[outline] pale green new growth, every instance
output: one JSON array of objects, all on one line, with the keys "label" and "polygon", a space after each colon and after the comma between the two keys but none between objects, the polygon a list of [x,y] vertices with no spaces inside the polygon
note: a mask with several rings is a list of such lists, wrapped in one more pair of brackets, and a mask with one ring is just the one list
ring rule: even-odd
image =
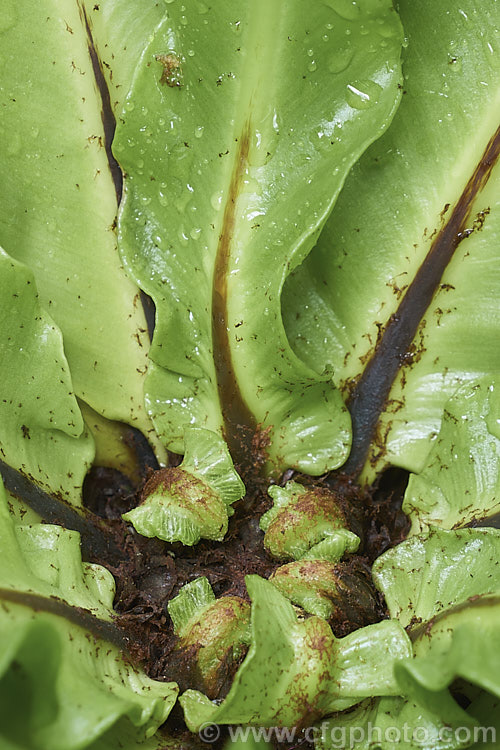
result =
[{"label": "pale green new growth", "polygon": [[[139,741],[151,736],[166,719],[176,700],[177,687],[174,683],[154,681],[126,660],[120,647],[95,633],[100,622],[111,624],[113,616],[114,579],[104,567],[82,563],[78,533],[56,526],[41,524],[26,526],[15,524],[9,514],[3,487],[0,482],[0,547],[2,551],[0,563],[0,682],[2,698],[0,705],[0,732],[2,748],[11,741],[13,747],[43,750],[79,750],[90,745],[118,723],[124,736],[135,737]],[[64,605],[75,608],[73,620],[65,617]]]},{"label": "pale green new growth", "polygon": [[142,495],[142,504],[122,516],[132,523],[138,532],[148,537],[156,537],[171,542],[179,541],[186,545],[195,545],[201,538],[222,541],[228,529],[228,518],[234,513],[230,505],[244,496],[245,486],[235,470],[225,442],[217,434],[201,428],[192,427],[185,430],[185,450],[184,459],[180,466],[160,470],[147,482]]},{"label": "pale green new growth", "polygon": [[202,577],[183,586],[178,595],[168,603],[168,611],[173,621],[175,632],[180,637],[176,643],[174,652],[185,652],[186,660],[196,665],[196,670],[207,693],[211,696],[219,695],[221,685],[227,678],[227,671],[233,663],[238,661],[244,653],[249,642],[250,605],[240,597],[232,596],[224,596],[216,600],[214,593],[207,579]]},{"label": "pale green new growth", "polygon": [[206,609],[217,600],[207,578],[200,577],[184,585],[177,596],[170,600],[167,605],[169,614],[173,622],[175,632],[180,635],[184,635],[188,630],[190,624],[195,617],[201,616]]},{"label": "pale green new growth", "polygon": [[337,709],[354,705],[368,695],[398,695],[399,689],[392,675],[394,662],[412,655],[408,636],[397,622],[384,622],[362,629],[343,639],[336,639],[324,619],[313,616],[305,620],[298,617],[293,607],[270,583],[256,576],[247,576],[247,585],[252,601],[251,627],[252,637],[250,649],[235,678],[228,696],[220,706],[215,705],[199,692],[189,689],[180,698],[186,721],[192,731],[197,731],[205,721],[222,724],[245,723],[261,726],[295,726],[307,710],[321,717]]},{"label": "pale green new growth", "polygon": [[260,518],[260,528],[265,531],[264,545],[273,556],[279,559],[288,559],[325,560],[336,563],[347,552],[355,552],[361,543],[359,537],[346,528],[347,519],[338,499],[334,493],[321,488],[307,488],[297,482],[289,481],[285,487],[272,486],[267,490],[273,501],[273,506]]},{"label": "pale green new growth", "polygon": [[[328,620],[335,614],[341,615],[345,602],[345,587],[342,583],[341,576],[341,568],[330,562],[319,560],[312,560],[289,563],[280,567],[270,576],[269,581],[292,603],[309,613]],[[352,591],[354,599],[357,592]]]},{"label": "pale green new growth", "polygon": [[292,726],[299,721],[306,706],[321,711],[328,696],[327,688],[335,649],[335,639],[327,623],[320,618],[312,617],[303,622],[299,620],[291,604],[268,582],[256,576],[247,576],[246,583],[252,602],[251,626],[252,630],[252,641],[249,652],[235,677],[229,694],[220,706],[214,705],[197,691],[188,690],[180,698],[186,721],[192,731],[197,731],[204,722],[209,721],[216,723],[246,723],[261,726]]}]

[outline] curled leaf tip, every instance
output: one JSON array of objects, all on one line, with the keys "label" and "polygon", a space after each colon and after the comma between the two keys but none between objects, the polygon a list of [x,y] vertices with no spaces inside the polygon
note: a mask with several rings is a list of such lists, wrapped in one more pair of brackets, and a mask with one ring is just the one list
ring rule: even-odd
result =
[{"label": "curled leaf tip", "polygon": [[292,605],[267,581],[254,574],[246,577],[247,588],[252,601],[251,622],[251,644],[247,655],[239,668],[227,697],[217,706],[196,690],[187,690],[180,699],[187,725],[193,731],[198,731],[201,725],[208,721],[220,724],[246,723],[263,727],[280,726],[301,726],[324,714],[324,704],[328,702],[335,661],[336,640],[328,624],[322,618],[312,617],[305,620],[299,619]]},{"label": "curled leaf tip", "polygon": [[202,538],[221,542],[227,532],[229,516],[233,513],[231,505],[245,494],[244,484],[236,472],[224,441],[216,434],[201,428],[188,428],[185,434],[185,457],[180,467],[170,467],[156,471],[146,484],[142,493],[141,504],[124,515],[124,519],[130,521],[138,532],[148,537],[157,537],[169,542],[181,542],[186,545],[194,545]]},{"label": "curled leaf tip", "polygon": [[360,544],[360,538],[349,529],[354,525],[359,533],[359,528],[355,514],[348,514],[345,501],[336,493],[326,488],[316,487],[307,488],[297,482],[291,481],[284,487],[272,486],[268,491],[274,502],[273,507],[261,517],[260,528],[265,531],[264,544],[269,552],[278,559],[319,559],[337,562],[346,552],[355,552]]},{"label": "curled leaf tip", "polygon": [[190,622],[201,613],[216,600],[211,585],[206,577],[200,577],[188,583],[182,587],[178,595],[169,601],[167,606],[169,614],[173,622],[176,634],[183,635],[189,627]]},{"label": "curled leaf tip", "polygon": [[176,597],[169,602],[168,610],[174,624],[175,631],[179,637],[172,658],[174,662],[181,661],[192,685],[194,680],[195,685],[212,699],[219,697],[230,677],[236,670],[239,662],[246,652],[249,641],[250,604],[242,598],[234,596],[226,596],[217,600],[207,579],[202,577],[185,585]]},{"label": "curled leaf tip", "polygon": [[269,579],[274,586],[295,605],[299,606],[307,612],[329,620],[335,632],[342,634],[357,627],[361,627],[377,619],[377,610],[376,593],[363,571],[355,565],[337,564],[320,560],[302,560],[289,563],[278,568]]}]

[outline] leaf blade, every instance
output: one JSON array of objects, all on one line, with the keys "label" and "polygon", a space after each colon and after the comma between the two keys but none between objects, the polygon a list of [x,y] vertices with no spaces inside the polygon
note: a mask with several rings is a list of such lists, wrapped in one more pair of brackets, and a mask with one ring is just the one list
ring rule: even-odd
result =
[{"label": "leaf blade", "polygon": [[[290,351],[281,321],[279,298],[286,273],[307,254],[350,166],[367,144],[389,124],[397,97],[400,32],[397,18],[389,4],[367,1],[357,22],[342,17],[341,3],[315,6],[315,24],[310,29],[302,3],[270,5],[259,0],[254,6],[218,4],[209,17],[186,14],[173,5],[144,58],[123,111],[114,151],[128,176],[120,222],[121,250],[128,266],[155,301],[158,313],[157,330],[151,353],[155,366],[149,378],[148,402],[157,425],[173,449],[181,451],[183,428],[187,421],[219,432],[224,429],[232,449],[236,451],[239,426],[270,428],[270,455],[276,466],[297,466],[315,475],[344,461],[349,446],[349,419],[328,372],[319,378]],[[350,33],[357,55],[338,73],[329,72],[330,57]],[[374,93],[349,104],[349,87],[362,70],[374,79],[364,88]],[[377,31],[377,21],[385,22],[385,50]],[[331,100],[317,96],[322,87],[331,86]],[[288,217],[297,209],[302,215],[299,223]],[[295,90],[296,101],[286,96],[287,90]],[[367,29],[371,45],[361,39]]]}]

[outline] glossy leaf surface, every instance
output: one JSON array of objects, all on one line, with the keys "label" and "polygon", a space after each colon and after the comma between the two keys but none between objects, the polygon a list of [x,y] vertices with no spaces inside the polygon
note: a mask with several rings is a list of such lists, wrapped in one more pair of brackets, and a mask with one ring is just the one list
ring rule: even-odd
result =
[{"label": "glossy leaf surface", "polygon": [[433,445],[421,473],[410,477],[402,508],[412,518],[412,529],[415,534],[429,526],[456,528],[493,515],[500,510],[500,440],[498,436],[499,401],[497,385],[488,379],[464,386],[447,403],[440,432]]},{"label": "glossy leaf surface", "polygon": [[247,576],[247,585],[252,601],[250,649],[235,678],[229,694],[220,706],[215,705],[199,692],[189,689],[180,698],[188,726],[195,732],[205,722],[225,724],[242,723],[259,726],[296,726],[336,710],[349,707],[361,701],[365,695],[397,695],[399,689],[393,677],[393,663],[412,655],[411,646],[407,635],[397,622],[386,622],[363,628],[342,639],[335,638],[326,622],[319,617],[313,616],[305,620],[299,619],[291,604],[268,582],[256,576]]},{"label": "glossy leaf surface", "polygon": [[101,70],[109,92],[109,102],[112,112],[116,115],[120,113],[130,88],[136,68],[157,27],[163,19],[166,11],[166,0],[143,0],[139,4],[133,0],[101,0],[97,3],[90,0],[83,0],[82,4],[94,47],[100,63]]},{"label": "glossy leaf surface", "polygon": [[[354,168],[313,253],[287,285],[284,296],[285,325],[295,349],[319,372],[330,361],[347,397],[379,345],[381,335],[391,321],[434,242],[446,224],[499,124],[500,13],[497,1],[486,3],[469,0],[458,5],[441,0],[418,3],[402,0],[397,4],[408,41],[403,59],[404,91],[400,107],[388,132],[367,151]],[[475,227],[474,234],[461,242],[453,232],[444,245],[459,244],[444,274],[433,277],[438,288],[422,321],[415,317],[416,338],[396,356],[391,346],[380,364],[379,378],[366,395],[369,410],[386,376],[390,357],[396,357],[397,380],[387,399],[383,398],[381,422],[370,439],[368,478],[389,462],[417,472],[422,468],[428,449],[428,441],[439,429],[444,404],[459,385],[500,369],[498,288],[500,269],[497,250],[500,230],[499,170],[497,166],[471,207],[465,225],[456,229],[464,237]],[[416,302],[426,297],[421,285],[415,289]]]},{"label": "glossy leaf surface", "polygon": [[129,736],[133,739],[136,734],[134,727],[141,728],[142,739],[153,735],[169,714],[177,693],[176,684],[155,682],[129,664],[114,639],[120,639],[120,631],[111,625],[114,582],[110,572],[99,566],[82,563],[79,546],[79,535],[56,526],[41,524],[30,526],[14,525],[9,515],[3,489],[0,484],[0,536],[2,552],[0,572],[0,742],[8,747],[29,747],[38,750],[72,750],[89,746],[118,721],[129,723]]},{"label": "glossy leaf surface", "polygon": [[71,0],[22,1],[14,3],[7,1],[0,10],[2,61],[0,96],[0,136],[2,140],[2,159],[0,165],[0,243],[12,256],[30,266],[34,272],[42,304],[61,329],[76,394],[104,416],[133,424],[148,434],[154,430],[144,410],[143,385],[147,362],[147,328],[137,287],[125,275],[117,251],[116,231],[117,195],[111,172],[101,110],[103,105],[89,52],[89,40],[79,4]]},{"label": "glossy leaf surface", "polygon": [[184,427],[191,423],[225,433],[231,448],[238,453],[239,426],[271,428],[269,454],[276,467],[292,466],[317,475],[346,459],[350,441],[349,417],[327,371],[319,376],[291,352],[281,321],[280,292],[287,274],[308,254],[354,160],[390,123],[398,97],[401,28],[389,1],[364,0],[356,5],[334,0],[328,3],[276,2],[230,3],[224,0],[206,12],[206,5],[181,6],[174,1],[144,56],[120,119],[113,151],[126,174],[125,199],[120,220],[120,245],[127,266],[157,305],[157,324],[151,356],[155,364],[148,379],[147,400],[157,428],[171,448],[181,452]]},{"label": "glossy leaf surface", "polygon": [[495,592],[500,586],[500,567],[497,562],[500,554],[500,531],[493,529],[464,529],[455,531],[433,530],[430,534],[412,537],[379,557],[373,567],[373,577],[378,588],[383,592],[391,616],[400,620],[404,627],[426,621],[440,612],[464,602],[473,596]]},{"label": "glossy leaf surface", "polygon": [[[396,659],[393,664],[393,680],[398,684],[394,696],[364,702],[349,712],[340,713],[320,725],[317,745],[324,750],[354,743],[364,750],[377,746],[382,750],[419,750],[457,750],[476,746],[495,747],[496,718],[494,712],[499,691],[497,655],[498,595],[499,588],[498,559],[499,531],[492,529],[468,530],[434,531],[427,536],[413,537],[378,558],[374,566],[374,580],[385,595],[390,614],[406,627],[412,640],[413,657]],[[366,628],[349,636],[355,639]],[[462,697],[461,706],[456,699],[457,691]]]},{"label": "glossy leaf surface", "polygon": [[2,324],[0,331],[0,373],[1,385],[0,412],[0,456],[2,460],[32,479],[49,493],[57,494],[79,505],[82,482],[94,455],[92,438],[87,435],[77,401],[73,393],[73,384],[63,347],[61,332],[40,305],[33,273],[24,265],[12,259],[0,247],[0,317]]},{"label": "glossy leaf surface", "polygon": [[450,610],[441,617],[435,618],[415,642],[415,659],[396,665],[395,673],[403,691],[413,697],[423,707],[431,710],[437,695],[441,695],[443,707],[443,719],[458,722],[460,716],[466,718],[465,711],[459,707],[447,689],[460,678],[487,691],[500,698],[500,679],[498,619],[500,615],[500,595],[496,595],[478,597],[464,606]]}]

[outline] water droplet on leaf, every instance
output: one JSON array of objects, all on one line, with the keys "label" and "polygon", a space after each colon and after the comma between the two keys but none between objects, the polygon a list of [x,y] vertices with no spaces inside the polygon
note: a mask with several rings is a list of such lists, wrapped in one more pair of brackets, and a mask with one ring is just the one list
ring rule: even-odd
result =
[{"label": "water droplet on leaf", "polygon": [[349,44],[347,43],[343,46],[337,47],[330,57],[328,63],[328,68],[331,73],[340,73],[347,69],[353,58],[354,54]]},{"label": "water droplet on leaf", "polygon": [[387,39],[394,38],[398,32],[397,26],[395,24],[386,22],[384,19],[378,19],[379,25],[377,29],[378,34],[383,37]]},{"label": "water droplet on leaf", "polygon": [[220,210],[222,203],[222,198],[223,194],[222,191],[218,191],[211,196],[211,204],[215,211],[216,210]]},{"label": "water droplet on leaf", "polygon": [[485,42],[485,46],[487,62],[493,67],[497,69],[500,68],[500,45],[499,32],[495,30],[494,35],[489,37]]},{"label": "water droplet on leaf", "polygon": [[449,68],[454,72],[461,72],[462,68],[462,62],[460,58],[450,53],[448,63],[449,61]]},{"label": "water droplet on leaf", "polygon": [[357,81],[347,86],[347,103],[352,107],[356,109],[367,109],[377,103],[380,94],[383,88],[373,81]]}]

